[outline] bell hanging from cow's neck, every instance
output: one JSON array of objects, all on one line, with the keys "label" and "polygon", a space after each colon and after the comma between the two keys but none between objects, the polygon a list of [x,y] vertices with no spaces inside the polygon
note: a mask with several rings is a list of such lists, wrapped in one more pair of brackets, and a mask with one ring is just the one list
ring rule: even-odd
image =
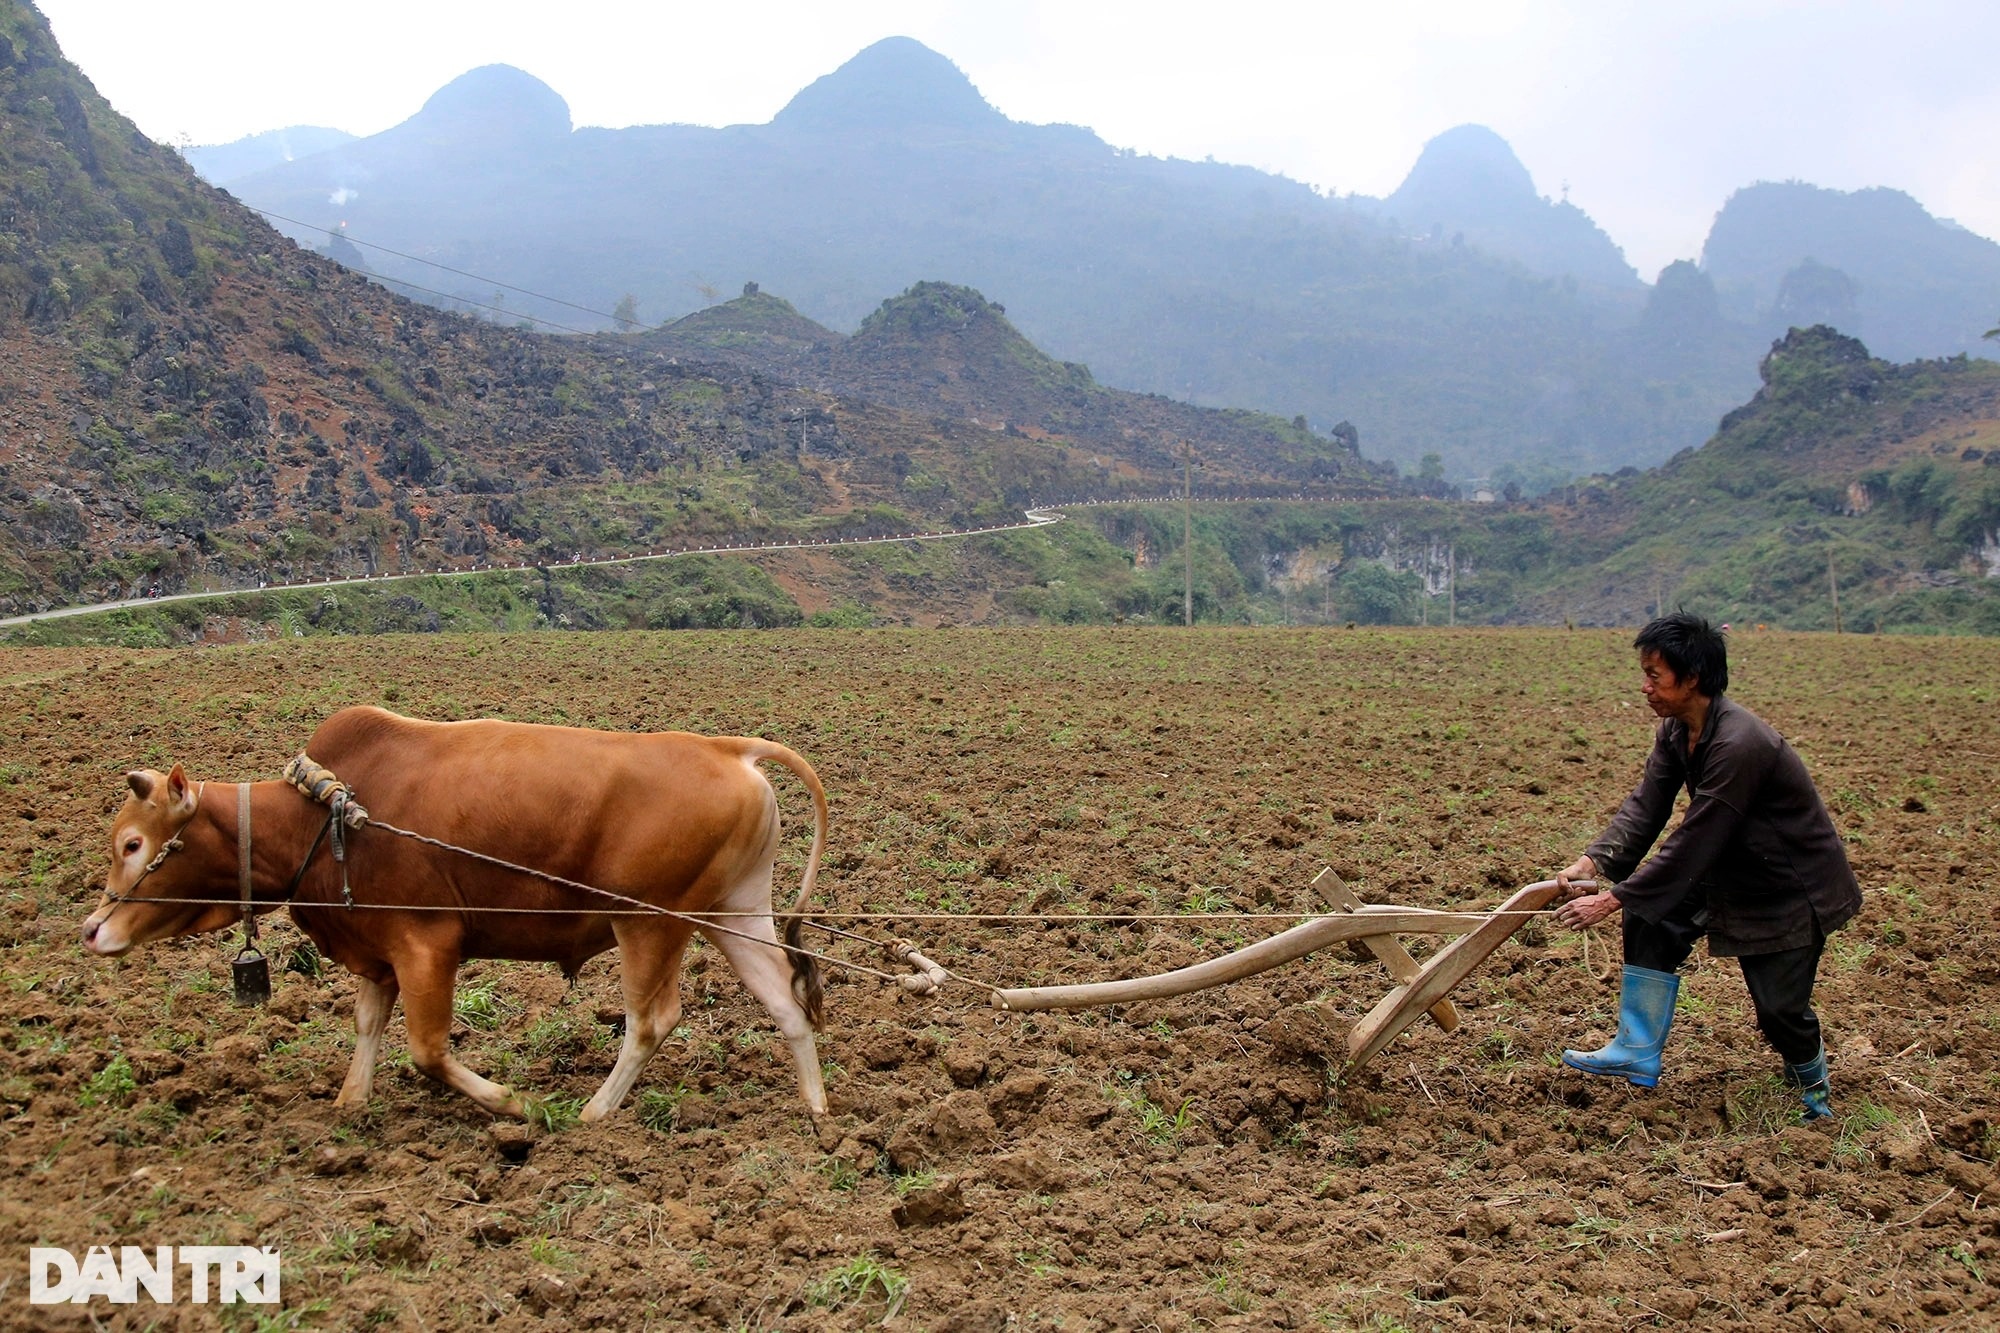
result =
[{"label": "bell hanging from cow's neck", "polygon": [[262,1006],[270,1002],[272,991],[267,959],[252,944],[246,944],[233,963],[232,968],[235,1003],[240,1006]]}]

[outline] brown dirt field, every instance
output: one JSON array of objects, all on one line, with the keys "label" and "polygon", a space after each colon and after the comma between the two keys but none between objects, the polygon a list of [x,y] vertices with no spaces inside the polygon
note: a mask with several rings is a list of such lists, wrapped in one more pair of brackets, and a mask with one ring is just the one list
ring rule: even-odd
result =
[{"label": "brown dirt field", "polygon": [[[823,1041],[834,1114],[816,1135],[767,1019],[708,950],[690,963],[686,1017],[617,1118],[514,1141],[407,1065],[396,1020],[366,1114],[330,1110],[351,1046],[352,982],[282,971],[268,1011],[230,1006],[227,946],[213,937],[155,945],[114,963],[84,956],[74,928],[94,903],[123,769],[182,761],[197,778],[272,778],[329,711],[363,701],[417,714],[773,735],[807,754],[830,787],[834,814],[823,908],[945,913],[1309,913],[1314,872],[1331,864],[1369,901],[1484,908],[1570,860],[1633,784],[1652,732],[1624,635],[1587,632],[1123,631],[921,631],[399,638],[171,651],[0,650],[0,969],[0,1325],[10,1328],[808,1329],[1427,1328],[1990,1328],[2000,1323],[2000,900],[2000,642],[1740,634],[1734,692],[1793,739],[1835,811],[1868,896],[1863,918],[1833,940],[1820,975],[1839,1115],[1824,1127],[1797,1126],[1732,962],[1692,964],[1660,1089],[1646,1092],[1558,1067],[1561,1047],[1597,1044],[1614,1024],[1616,943],[1533,922],[1460,989],[1461,1030],[1414,1027],[1364,1070],[1342,1078],[1325,1060],[1387,986],[1382,970],[1337,948],[1221,990],[1104,1013],[1001,1015],[970,985],[918,999],[855,972],[832,972]],[[612,1064],[615,956],[593,961],[572,993],[547,965],[471,963],[461,980],[460,1058],[539,1096],[584,1098]],[[1286,925],[1285,921],[904,924],[945,964],[999,985],[1130,976],[1194,962]],[[260,1243],[283,1249],[285,1309],[26,1304],[29,1245]],[[789,827],[779,895],[797,888],[803,788],[778,776]]]}]

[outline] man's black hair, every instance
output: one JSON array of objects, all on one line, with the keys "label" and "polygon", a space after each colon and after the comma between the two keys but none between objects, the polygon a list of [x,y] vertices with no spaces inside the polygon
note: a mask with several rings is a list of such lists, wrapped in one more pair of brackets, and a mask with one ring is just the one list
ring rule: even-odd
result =
[{"label": "man's black hair", "polygon": [[1724,633],[1704,618],[1683,609],[1650,621],[1636,637],[1633,646],[1641,652],[1655,652],[1681,682],[1696,677],[1700,692],[1712,698],[1723,695],[1728,685],[1728,667]]}]

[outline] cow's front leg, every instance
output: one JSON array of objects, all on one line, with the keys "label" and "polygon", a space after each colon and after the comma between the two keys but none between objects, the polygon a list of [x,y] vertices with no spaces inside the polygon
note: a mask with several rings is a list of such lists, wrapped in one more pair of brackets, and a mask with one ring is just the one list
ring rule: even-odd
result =
[{"label": "cow's front leg", "polygon": [[457,965],[455,956],[425,953],[414,959],[399,960],[397,966],[412,1061],[424,1074],[464,1094],[493,1114],[526,1118],[526,1107],[511,1089],[474,1074],[451,1054],[449,1040]]},{"label": "cow's front leg", "polygon": [[357,1037],[354,1057],[334,1106],[341,1108],[364,1106],[372,1095],[372,1080],[382,1038],[398,994],[397,982],[392,972],[387,982],[378,982],[360,977],[355,1012]]}]

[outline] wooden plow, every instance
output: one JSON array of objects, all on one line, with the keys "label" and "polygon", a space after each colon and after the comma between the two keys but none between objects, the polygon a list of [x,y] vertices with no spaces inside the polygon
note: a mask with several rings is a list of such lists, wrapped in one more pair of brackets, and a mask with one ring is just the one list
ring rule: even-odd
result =
[{"label": "wooden plow", "polygon": [[[1000,1009],[1021,1012],[1101,1007],[1176,996],[1241,980],[1342,941],[1380,961],[1396,984],[1351,1030],[1348,1042],[1348,1067],[1359,1068],[1426,1013],[1445,1032],[1456,1029],[1459,1019],[1449,995],[1501,945],[1559,894],[1557,881],[1543,881],[1521,888],[1493,911],[1461,912],[1363,904],[1329,867],[1313,881],[1333,911],[1224,956],[1168,973],[1110,982],[995,990],[991,1002]],[[1459,936],[1419,966],[1397,936],[1404,934],[1438,934]],[[1593,887],[1590,881],[1577,880],[1576,887]]]}]

